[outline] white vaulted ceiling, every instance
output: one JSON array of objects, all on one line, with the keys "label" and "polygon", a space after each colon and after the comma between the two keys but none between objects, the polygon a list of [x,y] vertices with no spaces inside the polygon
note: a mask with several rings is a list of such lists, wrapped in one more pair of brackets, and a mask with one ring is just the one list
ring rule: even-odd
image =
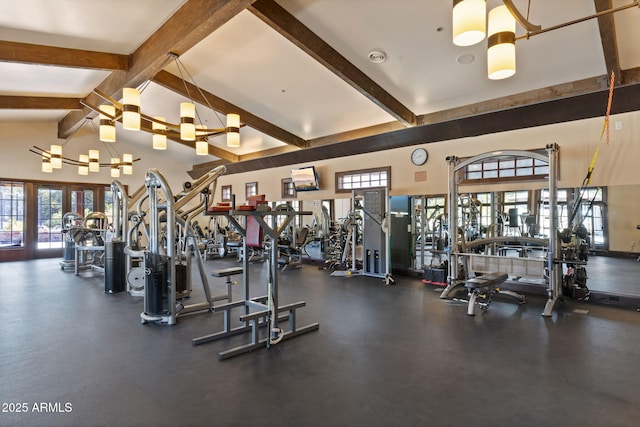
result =
[{"label": "white vaulted ceiling", "polygon": [[[486,71],[486,41],[471,47],[457,47],[451,41],[451,1],[399,0],[258,0],[248,9],[215,18],[227,20],[209,34],[198,34],[199,40],[178,54],[200,88],[243,110],[240,149],[226,148],[223,135],[210,139],[211,155],[203,159],[189,150],[176,151],[193,163],[216,160],[237,161],[301,149],[296,144],[306,147],[323,146],[433,122],[444,111],[451,120],[496,108],[507,108],[597,90],[583,83],[591,78],[599,82],[610,73],[609,64],[618,62],[619,84],[638,83],[636,69],[640,67],[640,10],[636,7],[615,13],[609,26],[594,19],[517,41],[517,75],[505,80],[489,81]],[[127,55],[134,64],[142,54],[161,56],[169,52],[138,52],[139,48],[155,37],[164,37],[162,27],[182,7],[200,8],[203,15],[217,15],[217,10],[239,2],[216,0],[114,0],[106,2],[81,0],[25,0],[0,3],[0,41]],[[46,64],[39,60],[13,59],[6,51],[0,54],[0,122],[58,121],[61,137],[74,130],[64,119],[74,110],[67,108],[33,108],[15,101],[29,97],[84,98],[112,74],[126,72]],[[545,28],[594,14],[599,3],[613,7],[630,4],[632,0],[597,1],[591,0],[531,0],[529,20]],[[145,114],[166,116],[169,121],[178,122],[178,104],[186,97],[152,81],[143,91],[141,103]],[[323,58],[319,59],[298,46],[309,41],[292,42],[260,15],[274,6],[284,8],[286,18],[312,31],[327,46],[307,45]],[[221,127],[226,111],[212,111],[200,105],[201,118],[208,127]],[[118,125],[118,137],[136,145],[149,144],[150,134],[126,132]],[[385,62],[377,64],[367,60],[371,49],[381,49],[388,55]],[[367,80],[353,83],[342,61],[349,63]],[[413,124],[400,120],[394,111],[414,116]],[[527,11],[529,0],[515,0],[519,11]],[[171,61],[161,67],[169,73],[180,74]],[[488,9],[503,3],[497,0],[487,0]],[[460,57],[474,59],[466,65]],[[89,109],[84,115],[95,116]]]}]

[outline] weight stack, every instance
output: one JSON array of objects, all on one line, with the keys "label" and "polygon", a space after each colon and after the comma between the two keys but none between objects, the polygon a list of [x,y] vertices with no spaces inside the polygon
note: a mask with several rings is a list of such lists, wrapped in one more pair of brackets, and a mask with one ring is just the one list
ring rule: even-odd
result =
[{"label": "weight stack", "polygon": [[110,294],[124,292],[126,289],[126,260],[124,251],[125,241],[113,240],[105,243],[105,292]]}]

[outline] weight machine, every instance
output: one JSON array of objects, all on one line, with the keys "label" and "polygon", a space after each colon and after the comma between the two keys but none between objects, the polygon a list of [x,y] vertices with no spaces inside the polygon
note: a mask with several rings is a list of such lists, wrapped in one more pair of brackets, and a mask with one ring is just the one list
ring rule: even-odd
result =
[{"label": "weight machine", "polygon": [[[119,262],[114,255],[114,263],[118,265],[114,267],[114,282],[123,280],[122,275],[126,284],[126,291],[133,296],[144,296],[145,273],[144,262],[144,253],[140,238],[144,236],[148,242],[148,229],[144,221],[146,213],[141,207],[143,202],[147,198],[145,185],[140,186],[130,197],[124,187],[119,181],[114,180],[111,185],[113,205],[113,222],[114,234],[112,240],[112,249],[120,254],[120,247],[123,246],[122,257]],[[110,286],[108,280],[105,284],[105,290]],[[122,272],[122,262],[125,266]],[[116,285],[118,288],[122,285]]]},{"label": "weight machine", "polygon": [[[551,316],[556,302],[563,296],[562,287],[562,264],[579,264],[571,259],[566,259],[567,253],[561,248],[558,230],[557,192],[558,152],[558,144],[550,144],[546,146],[547,156],[535,152],[516,150],[506,150],[499,153],[490,152],[478,155],[462,161],[454,156],[447,157],[449,176],[448,201],[458,201],[458,173],[470,164],[499,155],[504,156],[518,156],[536,159],[548,163],[549,171],[548,181],[549,185],[549,210],[550,214],[549,223],[550,234],[548,240],[546,260],[541,264],[542,260],[530,259],[521,260],[523,267],[535,269],[545,276],[547,283],[547,292],[548,298],[542,315],[546,317]],[[458,211],[458,203],[448,203],[448,222],[450,229],[447,248],[448,268],[447,286],[443,291],[440,298],[448,298],[455,288],[467,282],[466,270],[460,268],[466,257],[482,258],[482,262],[489,263],[490,267],[500,265],[501,271],[506,270],[505,264],[499,265],[499,259],[504,257],[485,257],[481,255],[464,253],[465,238],[464,233],[454,232],[459,224]],[[496,272],[495,268],[488,268],[483,272],[490,273]],[[514,236],[509,239],[526,239],[521,236]]]},{"label": "weight machine", "polygon": [[75,240],[71,231],[73,228],[82,226],[82,216],[78,213],[72,212],[68,212],[63,215],[62,224],[62,230],[64,242],[63,247],[63,260],[59,262],[62,270],[72,269],[75,265]]},{"label": "weight machine", "polygon": [[[351,240],[351,247],[349,252],[345,249],[342,256],[351,255],[351,270],[333,272],[331,276],[343,276],[362,275],[382,278],[388,286],[396,281],[391,277],[390,258],[390,228],[388,223],[389,217],[389,202],[388,191],[385,187],[376,189],[354,190],[352,194],[352,212],[353,218],[362,218],[361,225],[362,253],[362,267],[359,271],[356,267],[356,251],[358,239],[358,229],[355,219],[350,225],[348,236]],[[345,245],[349,245],[348,238]]]},{"label": "weight machine", "polygon": [[[142,323],[157,322],[172,325],[176,323],[178,316],[199,311],[212,311],[214,301],[225,299],[230,300],[230,295],[212,296],[209,287],[202,254],[198,248],[199,242],[193,227],[194,218],[209,208],[210,196],[214,194],[217,178],[226,172],[226,166],[218,166],[192,184],[186,185],[184,191],[178,197],[174,196],[164,176],[156,169],[147,170],[145,181],[149,206],[148,223],[149,247],[143,251],[145,271],[144,312],[140,315]],[[189,295],[191,291],[190,280],[190,261],[192,257],[196,258],[205,296],[206,302],[184,305],[178,300]],[[197,196],[201,196],[200,203],[190,209],[182,211]]]}]

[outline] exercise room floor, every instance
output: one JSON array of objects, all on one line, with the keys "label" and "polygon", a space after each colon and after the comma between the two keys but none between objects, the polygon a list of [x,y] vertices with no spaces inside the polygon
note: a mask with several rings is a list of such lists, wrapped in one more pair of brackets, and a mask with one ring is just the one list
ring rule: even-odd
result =
[{"label": "exercise room floor", "polygon": [[[637,426],[640,418],[639,343],[640,313],[633,310],[573,301],[559,304],[551,318],[541,317],[545,299],[529,295],[527,304],[518,306],[510,300],[496,299],[487,311],[468,317],[465,303],[438,299],[440,288],[422,285],[417,278],[396,276],[396,286],[385,286],[381,280],[368,277],[330,277],[328,272],[311,265],[280,273],[280,304],[305,300],[308,306],[298,310],[298,326],[319,321],[320,330],[224,361],[217,360],[218,352],[248,341],[246,335],[193,347],[192,338],[222,330],[222,313],[209,313],[182,317],[174,327],[140,323],[143,299],[125,294],[105,295],[103,274],[87,271],[79,276],[60,270],[57,258],[0,264],[0,395],[2,399],[1,426],[548,426]],[[266,264],[251,264],[252,297],[265,293],[268,274]],[[204,263],[209,271],[237,264],[230,260],[214,260]],[[224,290],[223,279],[210,280],[214,293]],[[199,301],[199,281],[195,279],[193,301]],[[237,285],[234,298],[241,296]]]}]

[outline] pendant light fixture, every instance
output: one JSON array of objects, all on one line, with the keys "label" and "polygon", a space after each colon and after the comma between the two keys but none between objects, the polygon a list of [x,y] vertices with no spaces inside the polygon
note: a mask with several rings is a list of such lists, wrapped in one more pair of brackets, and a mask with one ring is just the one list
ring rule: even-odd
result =
[{"label": "pendant light fixture", "polygon": [[[224,133],[227,134],[227,147],[240,147],[240,116],[236,114],[228,114],[226,126],[222,123],[224,119],[214,110],[209,100],[210,96],[197,86],[197,84],[180,59],[178,54],[171,52],[166,57],[174,61],[185,89],[185,95],[189,102],[180,102],[180,124],[167,123],[162,117],[155,118],[142,113],[140,105],[140,94],[147,85],[142,85],[140,90],[131,88],[123,88],[122,103],[98,89],[94,89],[92,93],[112,104],[95,107],[84,100],[80,101],[82,105],[100,113],[101,141],[115,142],[115,121],[121,121],[124,129],[141,130],[152,133],[153,145],[154,149],[162,150],[166,149],[166,139],[179,139],[183,141],[202,141],[206,143],[193,144],[200,149],[198,154],[203,156],[205,149],[208,155],[208,146],[207,139]],[[223,127],[217,128],[203,128],[202,132],[196,132],[196,123],[203,123],[198,112],[194,99],[206,103],[207,107],[215,112]],[[104,132],[104,140],[101,133]]]},{"label": "pendant light fixture", "polygon": [[[164,124],[154,121],[152,123],[152,130],[154,131],[152,139],[153,145],[153,149],[158,150],[166,150],[167,146],[167,136],[162,132],[166,132],[166,127]],[[153,119],[163,122],[166,122],[166,117],[158,116]]]},{"label": "pendant light fixture", "polygon": [[140,130],[140,123],[141,119],[140,112],[140,92],[135,88],[124,88],[123,91],[122,120],[123,127],[124,129],[137,131]]},{"label": "pendant light fixture", "polygon": [[502,5],[492,9],[489,13],[487,62],[488,68],[488,78],[494,80],[502,79],[510,77],[515,74],[516,70],[515,43],[515,35],[516,23],[515,19],[506,6]]},{"label": "pendant light fixture", "polygon": [[45,173],[52,173],[53,171],[52,164],[51,166],[50,156],[42,154],[42,158],[41,171]]},{"label": "pendant light fixture", "polygon": [[180,139],[187,141],[194,141],[196,138],[195,113],[195,104],[188,102],[184,102],[180,104]]},{"label": "pendant light fixture", "polygon": [[120,163],[120,158],[113,158],[112,156],[111,161],[111,177],[116,178],[120,177],[120,171],[119,167]]},{"label": "pendant light fixture", "polygon": [[227,129],[226,141],[228,147],[240,147],[240,136],[239,132],[240,126],[240,115],[231,113],[227,115],[227,124],[226,131]]},{"label": "pendant light fixture", "polygon": [[78,174],[81,175],[88,175],[89,171],[89,156],[86,154],[80,154],[79,157],[78,170]]},{"label": "pendant light fixture", "polygon": [[[62,145],[51,145],[50,150],[45,150],[34,145],[28,152],[38,155],[41,159],[41,171],[45,173],[51,173],[55,169],[61,169],[63,164],[74,166],[78,166],[78,175],[88,175],[89,172],[99,172],[101,168],[107,167],[111,168],[111,174],[117,172],[119,177],[121,166],[124,174],[133,174],[133,163],[141,159],[134,159],[132,154],[128,153],[123,154],[123,162],[120,161],[120,154],[115,150],[115,145],[103,143],[103,145],[106,149],[111,160],[111,163],[100,163],[100,152],[96,149],[90,149],[87,154],[80,154],[77,160],[62,156]],[[99,128],[95,124],[92,118],[87,118],[85,123],[90,123],[94,132],[99,132]],[[64,142],[66,144],[70,142],[71,138]]]},{"label": "pendant light fixture", "polygon": [[99,151],[93,149],[89,151],[88,157],[89,161],[89,172],[99,172],[100,165],[99,164]]},{"label": "pendant light fixture", "polygon": [[486,0],[453,0],[453,17],[452,21],[453,37],[453,43],[458,46],[470,46],[478,43],[485,38],[486,26]]},{"label": "pendant light fixture", "polygon": [[115,142],[116,138],[116,133],[114,119],[116,112],[115,106],[106,104],[104,104],[99,106],[100,113],[99,120],[99,137],[100,141],[107,142]]},{"label": "pendant light fixture", "polygon": [[123,162],[122,173],[126,175],[131,175],[133,170],[132,166],[133,164],[133,158],[132,154],[123,153],[123,159],[122,157]]},{"label": "pendant light fixture", "polygon": [[50,159],[51,165],[53,169],[58,169],[62,168],[62,146],[60,145],[51,145],[50,152],[51,157]]}]

